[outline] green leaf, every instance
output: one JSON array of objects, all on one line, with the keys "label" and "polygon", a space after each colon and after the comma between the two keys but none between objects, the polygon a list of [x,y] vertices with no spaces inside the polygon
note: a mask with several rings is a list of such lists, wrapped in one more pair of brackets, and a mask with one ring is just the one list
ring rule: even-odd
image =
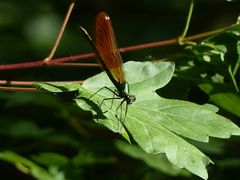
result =
[{"label": "green leaf", "polygon": [[232,113],[239,117],[240,117],[240,110],[239,112],[240,106],[240,98],[239,94],[235,93],[234,91],[223,85],[214,83],[203,83],[199,84],[199,86],[204,92],[208,94],[210,98],[209,100],[215,104]]},{"label": "green leaf", "polygon": [[54,171],[54,175],[50,172],[39,166],[33,162],[24,157],[21,156],[13,152],[9,151],[3,151],[5,152],[0,152],[0,159],[4,160],[13,164],[21,171],[24,173],[29,174],[35,178],[39,180],[65,180],[64,174],[62,172],[58,172]]},{"label": "green leaf", "polygon": [[[198,138],[198,134],[203,137],[207,137],[208,132],[202,133],[201,124],[201,119],[194,118],[200,110],[195,109],[191,107],[195,105],[181,103],[174,100],[170,101],[156,96],[152,99],[139,102],[134,104],[129,110],[127,118],[124,122],[126,127],[133,137],[136,142],[147,152],[156,154],[161,153],[165,153],[170,162],[180,168],[185,168],[193,173],[198,175],[203,178],[207,178],[207,173],[205,167],[210,162],[209,158],[202,153],[196,148],[174,133],[176,133],[191,138]],[[207,122],[203,124],[208,125]],[[189,116],[191,117],[189,120]]]},{"label": "green leaf", "polygon": [[99,107],[104,98],[113,98],[113,93],[105,88],[97,93],[96,91],[105,86],[115,89],[105,72],[86,80],[82,87],[79,88],[79,95],[75,100],[79,107],[92,112],[95,121],[105,126],[114,132],[122,133],[125,136],[129,133],[142,149],[148,153],[154,154],[165,153],[170,162],[179,168],[185,168],[191,172],[205,179],[207,178],[206,166],[211,162],[209,158],[200,151],[194,146],[188,143],[183,137],[204,142],[208,142],[210,136],[221,138],[228,138],[232,135],[240,135],[240,130],[237,126],[227,119],[215,113],[219,110],[215,106],[209,105],[198,105],[190,102],[161,98],[154,91],[164,86],[169,82],[173,74],[174,68],[173,63],[156,61],[158,62],[145,62],[141,63],[137,62],[130,62],[125,64],[126,79],[129,83],[130,93],[136,96],[136,102],[128,106],[128,111],[125,118],[124,112],[126,111],[124,104],[122,109],[116,112],[122,100],[107,100]]},{"label": "green leaf", "polygon": [[240,162],[239,158],[226,158],[222,160],[218,160],[217,162],[218,166],[225,168],[230,168],[230,167],[238,169],[240,168]]},{"label": "green leaf", "polygon": [[116,158],[114,157],[103,157],[105,158],[97,157],[93,153],[87,152],[79,152],[76,156],[72,158],[72,163],[73,163],[75,167],[91,165],[101,164],[105,164],[114,163],[116,162]]},{"label": "green leaf", "polygon": [[189,172],[179,168],[178,167],[173,165],[169,162],[164,154],[151,154],[147,153],[135,145],[131,145],[124,142],[118,141],[116,143],[117,148],[122,152],[134,158],[144,161],[146,164],[155,169],[163,172],[169,175],[173,176],[182,175],[189,176],[190,174]]},{"label": "green leaf", "polygon": [[197,146],[200,150],[205,152],[206,153],[210,154],[219,155],[219,156],[224,154],[225,152],[225,141],[221,139],[211,138],[209,142],[207,144],[203,142],[195,141],[191,140],[189,141],[192,145]]},{"label": "green leaf", "polygon": [[[176,133],[179,135],[184,136],[191,139],[204,142],[208,142],[209,136],[221,138],[228,138],[232,135],[240,135],[240,129],[233,123],[227,119],[219,115],[215,114],[217,112],[217,108],[213,106],[205,105],[199,105],[189,102],[184,101],[167,99],[155,96],[151,99],[143,101],[135,104],[136,110],[141,116],[141,111],[145,111],[147,114],[149,121],[154,122],[160,123],[164,127],[171,131]],[[131,122],[130,120],[127,122]]]},{"label": "green leaf", "polygon": [[[78,106],[85,110],[91,110],[95,117],[94,120],[99,123],[107,127],[114,132],[119,132],[128,139],[127,133],[119,121],[116,117],[116,110],[122,100],[106,101],[100,109],[99,105],[103,99],[109,98],[113,98],[113,93],[106,89],[104,89],[93,96],[89,102],[89,98],[97,91],[103,87],[107,87],[113,89],[116,89],[105,73],[103,72],[86,80],[83,85],[83,86],[80,90],[79,88],[80,96],[75,100]],[[125,64],[125,70],[126,78],[129,84],[130,93],[135,95],[137,97],[136,102],[149,98],[149,96],[155,94],[155,90],[164,86],[169,82],[173,74],[174,68],[174,64],[170,62],[155,61],[154,63],[150,62],[146,62],[142,63],[138,62],[131,62],[131,61]],[[113,106],[110,112],[109,107]]]},{"label": "green leaf", "polygon": [[57,93],[62,92],[75,91],[79,89],[81,85],[77,83],[63,82],[59,82],[47,83],[43,83],[39,82],[35,84],[34,85],[34,86],[40,89],[43,89],[48,91]]},{"label": "green leaf", "polygon": [[14,137],[21,138],[27,137],[32,138],[40,138],[50,134],[53,132],[53,129],[47,128],[40,128],[34,123],[30,121],[19,121],[21,122],[16,122],[10,125],[12,126],[9,128],[7,133],[12,136]]},{"label": "green leaf", "polygon": [[66,166],[69,161],[69,159],[65,156],[60,154],[48,152],[44,152],[46,153],[41,153],[38,155],[34,155],[33,154],[32,159],[35,161],[40,164],[47,166],[51,166],[62,167]]},{"label": "green leaf", "polygon": [[[171,62],[156,61],[154,62],[134,62],[130,61],[126,63],[125,64],[124,68],[127,81],[129,83],[130,87],[130,94],[132,94],[136,96],[137,97],[136,101],[140,101],[142,99],[147,98],[153,94],[154,94],[156,90],[165,86],[170,80],[173,74],[174,70],[174,64]],[[105,72],[103,72],[84,81],[83,85],[82,86],[87,89],[89,89],[94,92],[105,86],[111,88],[115,89],[114,85],[112,83],[107,76]],[[102,91],[104,92],[98,92],[100,93],[111,97],[112,92],[106,91]]]},{"label": "green leaf", "polygon": [[[224,31],[208,38],[204,40],[200,43],[196,45],[192,46],[188,46],[187,49],[191,50],[195,57],[199,59],[200,61],[204,61],[209,63],[213,63],[216,65],[229,64],[227,63],[232,62],[235,55],[235,49],[237,49],[237,42],[239,42],[240,32],[240,26],[238,23],[237,25],[233,25]],[[230,55],[230,59],[228,59],[227,55]]]},{"label": "green leaf", "polygon": [[228,28],[225,32],[233,35],[237,37],[239,37],[240,35],[240,25],[239,24],[236,24],[232,25],[229,29]]}]

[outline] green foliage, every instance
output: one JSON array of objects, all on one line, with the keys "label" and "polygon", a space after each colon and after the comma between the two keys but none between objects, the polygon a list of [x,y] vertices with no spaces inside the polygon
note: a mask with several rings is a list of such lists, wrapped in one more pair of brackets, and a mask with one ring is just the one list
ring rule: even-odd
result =
[{"label": "green foliage", "polygon": [[[93,154],[86,153],[82,152],[78,153],[75,157],[71,158],[69,158],[60,154],[47,152],[49,153],[40,153],[42,154],[32,156],[33,161],[26,158],[13,152],[9,151],[4,151],[0,153],[0,159],[7,161],[13,164],[22,172],[30,175],[39,180],[63,180],[67,179],[65,176],[66,173],[67,175],[71,173],[78,172],[77,177],[79,177],[79,171],[82,167],[87,166],[94,164],[99,164],[114,163],[115,159],[110,157],[102,159],[103,158],[95,158]],[[42,165],[48,168],[44,168],[39,165]]]},{"label": "green foliage", "polygon": [[236,78],[239,76],[240,55],[239,51],[240,45],[240,25],[234,25],[225,31],[207,39],[196,45],[187,47],[187,49],[191,51],[194,56],[192,57],[198,60],[193,67],[188,67],[187,71],[179,71],[178,75],[181,79],[181,76],[190,73],[191,74],[191,78],[195,78],[193,82],[197,83],[201,90],[208,94],[210,102],[212,102],[217,105],[239,117],[239,110],[240,106],[239,95],[239,79]]},{"label": "green foliage", "polygon": [[[136,102],[128,106],[128,111],[125,118],[126,105],[122,104],[122,109],[116,110],[122,100],[107,100],[100,106],[103,99],[113,97],[112,93],[105,89],[92,96],[96,91],[105,86],[116,90],[104,72],[86,80],[83,85],[72,83],[40,83],[36,85],[42,93],[0,92],[1,115],[0,120],[0,162],[1,174],[0,179],[24,179],[29,176],[39,180],[114,179],[197,179],[192,173],[202,178],[206,179],[209,173],[210,179],[239,179],[239,136],[226,140],[232,135],[239,135],[240,99],[239,93],[240,37],[240,25],[234,25],[224,31],[201,41],[192,46],[188,45],[185,50],[171,46],[151,49],[123,54],[124,60],[147,59],[143,56],[152,56],[151,60],[169,56],[175,63],[157,61],[153,62],[128,62],[125,66],[127,80],[130,85],[130,94],[137,96]],[[1,57],[1,64],[39,59],[45,57],[52,45],[53,34],[58,28],[59,20],[64,18],[57,15],[57,11],[64,16],[68,2],[61,8],[56,8],[55,5],[49,6],[49,1],[20,4],[16,1],[4,1],[0,3]],[[113,7],[108,1],[103,7],[108,9],[118,36],[120,46],[153,41],[160,39],[172,38],[182,30],[181,23],[189,2],[185,4],[169,1],[156,1],[153,8],[148,1],[128,2],[128,8],[124,14],[120,10],[121,18],[116,18],[120,6]],[[85,17],[90,14],[89,9],[99,9],[99,3],[89,3],[79,6],[80,14],[72,16],[57,53],[56,58],[90,50],[88,46],[82,41],[78,29],[80,19],[75,16],[80,16],[81,25],[90,23],[95,13],[90,17]],[[85,68],[70,68],[48,68],[19,71],[1,73],[1,79],[38,80],[67,80],[84,79],[92,74]],[[218,26],[214,24],[206,24],[206,19],[199,21],[195,15],[196,24],[201,24],[202,28],[193,24],[189,26],[199,32],[207,27]],[[229,19],[228,13],[215,13],[211,5],[200,1],[195,1],[211,9],[213,19],[216,14],[223,14],[227,24],[231,23]],[[141,11],[134,12],[137,3],[142,6]],[[11,178],[11,176],[16,169],[22,172]],[[173,5],[175,9],[169,9],[168,3]],[[127,142],[114,141],[124,138]],[[115,20],[121,22],[118,28]],[[122,1],[124,8],[126,2]],[[224,23],[221,19],[220,26]],[[139,18],[135,18],[137,13]]]},{"label": "green foliage", "polygon": [[38,165],[31,161],[13,152],[7,151],[0,153],[0,159],[13,163],[18,169],[24,173],[30,174],[34,177],[39,180],[44,180],[42,179],[49,180],[65,180],[64,174],[55,170],[53,172],[53,169],[48,171],[44,169]]},{"label": "green foliage", "polygon": [[190,176],[190,173],[173,165],[169,162],[164,154],[155,154],[145,153],[142,149],[135,145],[131,145],[127,143],[121,141],[117,141],[116,144],[117,148],[124,153],[132,157],[143,161],[151,167],[163,172],[171,176],[175,176],[179,175]]},{"label": "green foliage", "polygon": [[[95,94],[96,91],[102,87],[113,87],[113,85],[104,72],[85,81],[82,87],[71,84],[55,83],[49,84],[39,83],[38,86],[52,92],[59,92],[63,89],[69,91],[74,90],[78,90],[79,94],[74,100],[80,108],[92,112],[95,121],[105,126],[114,132],[120,132],[128,141],[131,136],[139,146],[148,153],[154,154],[165,153],[169,161],[179,168],[185,168],[191,172],[205,179],[207,178],[207,173],[205,167],[211,162],[210,159],[195,147],[188,143],[183,137],[204,142],[208,142],[209,136],[221,138],[228,138],[232,135],[240,135],[240,129],[234,124],[226,118],[215,114],[218,110],[214,105],[199,105],[189,102],[184,101],[167,99],[159,97],[154,91],[162,87],[170,80],[173,73],[174,65],[167,62],[155,61],[154,63],[148,62],[138,63],[140,62],[129,62],[125,64],[126,77],[129,81],[130,89],[131,93],[136,96],[136,102],[128,106],[128,111],[124,120],[117,117],[124,117],[115,113],[122,100],[117,100],[111,101],[107,100],[100,106],[101,102],[105,99],[111,97],[112,92],[106,89],[106,91],[102,90]],[[136,75],[130,72],[137,72]]]}]

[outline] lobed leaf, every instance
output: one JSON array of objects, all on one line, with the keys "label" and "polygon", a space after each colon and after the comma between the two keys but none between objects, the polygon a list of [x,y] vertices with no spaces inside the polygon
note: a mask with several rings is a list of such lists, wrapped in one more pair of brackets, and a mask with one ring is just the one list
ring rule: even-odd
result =
[{"label": "lobed leaf", "polygon": [[154,91],[164,86],[169,82],[173,74],[174,68],[174,64],[167,62],[157,62],[129,62],[125,64],[126,79],[128,80],[131,94],[136,95],[136,102],[128,106],[128,110],[125,116],[127,106],[123,103],[123,108],[118,108],[122,100],[103,100],[107,98],[112,99],[113,95],[111,91],[104,89],[96,93],[96,91],[105,86],[114,89],[114,87],[105,73],[102,73],[86,80],[83,85],[78,90],[80,95],[74,100],[80,108],[92,112],[95,121],[105,126],[114,132],[121,133],[128,141],[132,137],[145,152],[153,154],[165,153],[168,160],[178,168],[185,168],[191,172],[205,179],[207,178],[206,166],[211,162],[210,159],[194,146],[187,142],[183,137],[203,142],[208,142],[209,137],[228,138],[232,135],[240,135],[240,129],[228,119],[216,114],[218,108],[212,105],[198,105],[194,103],[183,101],[163,98],[158,96]]}]

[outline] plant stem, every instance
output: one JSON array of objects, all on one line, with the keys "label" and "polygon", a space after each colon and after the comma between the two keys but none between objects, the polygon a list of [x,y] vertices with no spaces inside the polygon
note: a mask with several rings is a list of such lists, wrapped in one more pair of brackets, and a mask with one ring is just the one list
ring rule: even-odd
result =
[{"label": "plant stem", "polygon": [[229,65],[228,70],[229,73],[235,88],[238,93],[239,91],[239,87],[238,89],[237,83],[235,79],[234,75],[232,71],[231,65]]},{"label": "plant stem", "polygon": [[[51,63],[55,64],[58,63],[70,62],[78,60],[84,60],[95,57],[96,56],[94,52],[90,52],[92,53],[87,53],[78,55],[60,58],[53,59],[46,64],[45,65],[44,60],[41,60],[29,62],[20,63],[12,64],[0,65],[0,71],[10,70],[19,69],[31,68],[47,66],[51,66]],[[177,42],[178,41],[174,38],[175,39],[169,39],[169,40],[146,43],[138,45],[128,46],[129,47],[120,48],[120,52],[124,53],[126,52],[135,51],[143,49],[158,47],[163,46],[176,44]],[[227,27],[226,27],[219,29],[203,33],[187,37],[186,37],[182,40],[187,41],[191,41],[201,39],[205,37],[207,37],[220,32],[224,31]],[[93,66],[97,66],[95,65],[90,65]]]},{"label": "plant stem", "polygon": [[[233,70],[233,75],[235,76],[236,75],[240,65],[240,49],[238,48],[237,52],[238,50],[238,58]],[[238,40],[237,47],[239,47],[240,43]]]},{"label": "plant stem", "polygon": [[186,37],[189,27],[192,15],[194,4],[194,0],[191,0],[189,9],[187,18],[185,26],[183,31],[181,35],[180,36],[179,38],[178,36],[178,42],[180,45],[189,44],[193,45],[196,43],[190,42],[183,42],[185,37]]},{"label": "plant stem", "polygon": [[54,55],[59,44],[62,36],[65,29],[70,16],[72,11],[75,4],[75,1],[73,1],[70,5],[66,15],[63,23],[60,30],[55,42],[51,51],[49,55],[44,60],[45,63],[47,63],[51,60]]},{"label": "plant stem", "polygon": [[21,92],[19,91],[24,92],[36,92],[41,91],[36,88],[30,88],[16,87],[6,87],[0,86],[0,90],[11,91],[16,91]]},{"label": "plant stem", "polygon": [[[31,81],[14,81],[0,80],[0,85],[12,85],[16,86],[17,85],[26,86],[30,86],[34,84],[35,83],[37,82]],[[66,82],[78,83],[82,84],[83,82],[83,80],[76,80],[74,81],[63,81]],[[52,83],[56,81],[54,81],[48,81],[45,83]],[[59,82],[58,80],[57,82]]]},{"label": "plant stem", "polygon": [[188,29],[189,29],[189,27],[192,15],[194,4],[194,0],[191,0],[188,14],[185,26],[184,30],[181,36],[184,37],[186,37]]},{"label": "plant stem", "polygon": [[[28,92],[35,92],[40,91],[40,90],[36,88],[26,87],[14,87],[17,86],[31,86],[37,82],[31,81],[14,81],[0,80],[0,91],[2,90],[7,91],[11,91]],[[82,84],[83,82],[83,80],[77,80],[75,81],[63,81],[65,82],[69,82]],[[45,82],[48,83],[53,83],[50,80],[49,82]],[[3,85],[9,85],[7,86],[1,86]],[[10,85],[12,86],[9,86]]]},{"label": "plant stem", "polygon": [[58,63],[52,62],[54,63],[51,63],[47,66],[55,66],[56,67],[60,66],[63,67],[61,66],[70,67],[101,67],[101,65],[96,63]]}]

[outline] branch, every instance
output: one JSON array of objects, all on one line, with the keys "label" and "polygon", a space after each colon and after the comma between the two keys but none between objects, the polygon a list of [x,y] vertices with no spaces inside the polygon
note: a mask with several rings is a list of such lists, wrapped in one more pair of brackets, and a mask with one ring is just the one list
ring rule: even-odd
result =
[{"label": "branch", "polygon": [[[92,53],[87,53],[78,55],[60,58],[53,59],[46,64],[43,60],[34,61],[30,62],[19,63],[13,64],[0,65],[0,71],[11,70],[18,69],[33,68],[47,66],[51,66],[51,64],[55,64],[56,65],[58,63],[71,62],[79,60],[84,60],[95,57],[96,56],[95,53],[91,52]],[[148,43],[137,45],[130,46],[118,49],[122,52],[122,53],[144,49],[157,47],[175,44],[177,44],[177,39],[173,39]],[[216,30],[203,33],[191,36],[186,37],[182,40],[185,41],[191,41],[201,39],[220,32],[224,31],[227,27],[219,29]],[[92,65],[95,66],[97,65]]]},{"label": "branch", "polygon": [[[31,86],[35,83],[37,82],[31,81],[14,81],[0,80],[0,92],[1,90],[8,91],[29,92],[35,92],[40,91],[39,89],[30,87],[16,87],[19,86]],[[82,84],[83,82],[83,80],[77,80],[75,81],[63,81],[65,82],[69,82]],[[55,81],[49,81],[45,83],[51,83]]]},{"label": "branch", "polygon": [[26,92],[36,92],[41,91],[36,88],[30,88],[16,87],[4,87],[0,86],[0,90],[11,91],[16,91],[21,92],[19,91]]},{"label": "branch", "polygon": [[[27,86],[31,86],[35,83],[37,82],[33,81],[14,81],[0,80],[0,85],[9,85],[7,86],[11,85],[18,86],[16,85]],[[74,81],[63,81],[66,82],[78,83],[82,84],[83,82],[83,80],[76,80]],[[52,83],[56,81],[54,81],[48,81],[45,83]],[[58,80],[57,82],[59,82]]]},{"label": "branch", "polygon": [[50,53],[47,58],[44,59],[44,62],[47,63],[51,60],[54,55],[59,44],[64,31],[70,16],[75,4],[75,1],[73,1],[70,5],[66,15],[63,23],[60,30],[56,40],[52,49]]}]

